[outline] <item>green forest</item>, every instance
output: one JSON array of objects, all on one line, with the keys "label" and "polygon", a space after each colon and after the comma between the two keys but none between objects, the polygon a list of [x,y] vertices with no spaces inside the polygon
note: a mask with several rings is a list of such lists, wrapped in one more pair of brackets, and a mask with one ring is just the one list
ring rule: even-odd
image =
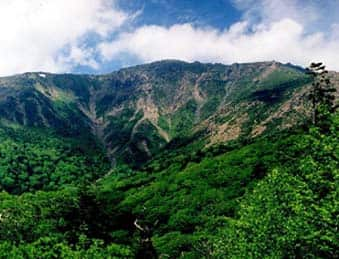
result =
[{"label": "green forest", "polygon": [[88,136],[73,137],[60,135],[52,130],[14,125],[5,120],[0,123],[0,258],[173,258],[339,258],[339,159],[339,115],[336,111],[333,88],[319,64],[313,64],[307,73],[313,78],[313,85],[309,90],[309,104],[308,120],[293,127],[251,138],[242,138],[206,147],[204,139],[193,135],[189,138],[177,138],[163,147],[159,153],[140,166],[131,166],[125,163],[118,163],[112,168],[103,148]]}]

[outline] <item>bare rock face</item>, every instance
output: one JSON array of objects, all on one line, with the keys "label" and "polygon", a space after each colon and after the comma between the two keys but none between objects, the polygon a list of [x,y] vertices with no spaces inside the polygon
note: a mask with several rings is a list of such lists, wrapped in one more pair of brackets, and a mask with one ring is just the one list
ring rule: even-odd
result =
[{"label": "bare rock face", "polygon": [[[215,64],[187,63],[179,61],[162,61],[125,69],[109,74],[96,76],[67,74],[61,75],[42,73],[28,73],[11,77],[0,78],[0,120],[22,125],[26,127],[45,127],[53,129],[60,134],[77,137],[86,134],[92,134],[105,148],[112,161],[122,160],[137,164],[146,161],[172,140],[193,136],[198,131],[205,140],[207,146],[243,137],[254,137],[265,133],[290,127],[304,120],[306,115],[306,96],[310,81],[301,68],[276,62],[267,62],[229,65]],[[332,82],[339,86],[339,74],[331,71]]]}]

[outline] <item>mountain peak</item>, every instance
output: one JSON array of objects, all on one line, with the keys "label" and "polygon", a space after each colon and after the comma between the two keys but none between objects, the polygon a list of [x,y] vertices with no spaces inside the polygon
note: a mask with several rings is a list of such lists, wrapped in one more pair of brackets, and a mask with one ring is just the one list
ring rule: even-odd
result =
[{"label": "mountain peak", "polygon": [[303,105],[296,101],[309,81],[302,71],[291,65],[285,65],[275,61],[225,65],[221,64],[206,64],[198,62],[190,63],[178,60],[163,60],[119,70],[110,74],[89,76],[66,74],[59,75],[42,72],[28,73],[14,77],[0,78],[2,96],[0,100],[0,117],[25,126],[45,127],[53,129],[64,134],[76,135],[85,132],[93,134],[104,147],[107,153],[113,160],[127,159],[137,164],[148,159],[173,140],[190,137],[198,132],[203,132],[208,145],[228,141],[241,137],[251,137],[259,135],[276,128],[283,128],[296,122],[294,114],[295,105]]}]

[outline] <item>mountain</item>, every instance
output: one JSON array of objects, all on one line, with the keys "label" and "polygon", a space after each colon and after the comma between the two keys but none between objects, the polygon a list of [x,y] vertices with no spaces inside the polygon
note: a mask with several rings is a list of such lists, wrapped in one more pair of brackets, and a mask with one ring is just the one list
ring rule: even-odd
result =
[{"label": "mountain", "polygon": [[[105,75],[59,75],[40,72],[0,78],[0,258],[310,258],[339,258],[338,224],[339,148],[339,114],[323,104],[316,125],[310,123],[309,93],[311,80],[300,67],[273,62],[225,65],[162,61],[124,69]],[[329,77],[335,86],[339,86],[339,73],[330,72]]]},{"label": "mountain", "polygon": [[276,62],[268,62],[226,65],[218,64],[187,63],[179,61],[168,60],[124,69],[105,75],[83,75],[39,73],[28,73],[0,79],[0,119],[27,127],[49,128],[64,136],[75,137],[92,135],[104,148],[112,163],[122,162],[137,166],[151,158],[171,142],[196,136],[204,140],[206,146],[241,138],[253,137],[290,127],[303,120],[305,93],[310,80],[305,74],[302,68]]}]

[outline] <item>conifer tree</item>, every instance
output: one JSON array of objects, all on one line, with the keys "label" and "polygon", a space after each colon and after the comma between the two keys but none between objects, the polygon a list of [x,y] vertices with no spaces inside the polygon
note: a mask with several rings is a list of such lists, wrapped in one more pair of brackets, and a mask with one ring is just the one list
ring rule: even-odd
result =
[{"label": "conifer tree", "polygon": [[337,107],[335,104],[335,94],[336,90],[331,83],[330,78],[329,80],[328,72],[322,62],[317,63],[313,63],[306,69],[306,73],[313,78],[312,88],[309,96],[312,106],[312,124],[321,128],[326,129],[326,127],[330,114],[334,113]]}]

